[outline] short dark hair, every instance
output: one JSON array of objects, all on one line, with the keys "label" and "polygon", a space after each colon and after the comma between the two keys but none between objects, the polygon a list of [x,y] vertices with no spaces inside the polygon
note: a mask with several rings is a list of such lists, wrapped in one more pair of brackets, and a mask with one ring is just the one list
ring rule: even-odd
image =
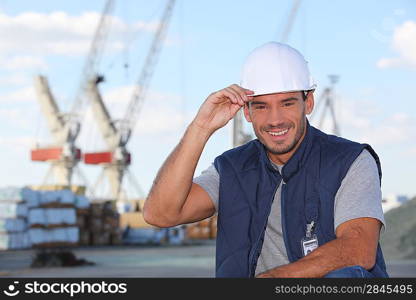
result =
[{"label": "short dark hair", "polygon": [[305,90],[303,91],[302,92],[302,97],[304,101],[306,101],[308,94],[313,90]]}]

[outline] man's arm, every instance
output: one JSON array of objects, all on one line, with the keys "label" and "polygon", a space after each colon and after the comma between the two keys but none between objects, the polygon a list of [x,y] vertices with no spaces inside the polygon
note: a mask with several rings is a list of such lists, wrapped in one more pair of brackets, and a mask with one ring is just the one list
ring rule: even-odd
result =
[{"label": "man's arm", "polygon": [[208,217],[214,214],[215,208],[208,194],[199,185],[192,183],[194,173],[201,154],[210,136],[218,129],[226,125],[243,105],[252,98],[252,92],[236,85],[232,85],[209,96],[200,108],[196,117],[188,127],[180,142],[169,156],[159,171],[144,205],[144,219],[150,224],[160,227],[170,227],[180,224],[198,221]]},{"label": "man's arm", "polygon": [[356,218],[343,223],[337,227],[336,232],[337,238],[319,247],[309,254],[298,261],[269,270],[256,276],[260,278],[274,277],[276,278],[291,277],[298,278],[321,277],[334,270],[345,267],[358,265],[366,269],[370,269],[375,265],[377,247],[379,239],[379,235],[381,224],[379,220],[372,218]]}]

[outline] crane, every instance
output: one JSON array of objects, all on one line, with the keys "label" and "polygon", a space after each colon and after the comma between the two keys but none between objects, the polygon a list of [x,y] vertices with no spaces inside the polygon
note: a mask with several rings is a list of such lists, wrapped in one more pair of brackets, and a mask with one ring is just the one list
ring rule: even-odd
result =
[{"label": "crane", "polygon": [[37,147],[31,150],[31,160],[35,161],[50,162],[50,167],[43,182],[45,183],[52,174],[58,184],[71,186],[74,170],[81,173],[76,167],[81,158],[81,151],[75,144],[81,128],[81,117],[86,100],[85,97],[86,81],[95,73],[107,36],[110,20],[107,16],[111,14],[114,6],[114,0],[107,0],[102,13],[81,74],[80,84],[72,109],[69,113],[62,113],[59,108],[51,91],[46,77],[41,75],[35,76],[34,81],[35,88],[41,108],[42,112],[46,118],[48,126],[54,142],[50,147],[44,148]]},{"label": "crane", "polygon": [[132,97],[129,101],[125,115],[121,120],[113,121],[105,105],[98,89],[98,84],[103,81],[103,77],[97,76],[89,80],[88,85],[88,92],[94,116],[108,149],[106,152],[85,153],[84,158],[84,163],[88,164],[101,165],[103,170],[96,183],[94,189],[98,188],[106,176],[110,184],[110,196],[118,202],[116,203],[122,203],[127,200],[127,196],[122,187],[125,174],[138,191],[140,195],[143,195],[140,187],[128,167],[131,163],[131,154],[126,148],[132,134],[144,101],[161,49],[162,43],[166,34],[168,25],[171,18],[175,0],[168,0],[161,19],[155,34],[133,93]]},{"label": "crane", "polygon": [[[339,76],[335,75],[329,75],[330,85],[329,87],[325,88],[317,102],[317,106],[315,110],[310,119],[311,123],[319,113],[321,113],[320,120],[319,118],[318,128],[323,129],[323,124],[326,119],[326,114],[327,110],[329,110],[332,126],[331,130],[333,134],[340,136],[340,129],[336,118],[335,109],[335,84],[339,81]],[[322,103],[324,103],[324,106],[321,112],[320,109],[322,106]]]},{"label": "crane", "polygon": [[282,43],[286,43],[288,39],[294,23],[299,7],[301,3],[301,0],[294,0],[293,6],[292,6],[287,23],[281,35],[280,40]]}]

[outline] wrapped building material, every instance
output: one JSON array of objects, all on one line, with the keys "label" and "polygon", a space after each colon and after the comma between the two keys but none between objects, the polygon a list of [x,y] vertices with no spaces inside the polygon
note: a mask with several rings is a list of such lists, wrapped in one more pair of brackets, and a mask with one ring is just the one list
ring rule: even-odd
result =
[{"label": "wrapped building material", "polygon": [[76,210],[73,208],[34,208],[29,211],[28,218],[28,222],[30,226],[37,225],[47,226],[52,225],[72,225],[76,224]]},{"label": "wrapped building material", "polygon": [[75,202],[75,206],[79,209],[85,209],[89,208],[90,204],[89,200],[86,196],[82,195],[76,195]]},{"label": "wrapped building material", "polygon": [[123,240],[124,243],[129,244],[159,244],[164,237],[165,236],[164,231],[156,228],[130,228],[125,236]]},{"label": "wrapped building material", "polygon": [[26,221],[25,219],[21,218],[8,218],[6,219],[0,219],[0,232],[21,232],[25,231],[27,226]]},{"label": "wrapped building material", "polygon": [[28,230],[30,242],[35,246],[41,246],[43,245],[47,246],[51,246],[57,244],[74,244],[78,243],[79,237],[79,231],[78,227],[74,226],[69,227],[49,228],[31,228]]},{"label": "wrapped building material", "polygon": [[15,202],[19,202],[23,201],[23,199],[21,191],[23,189],[16,187],[3,187],[5,188],[0,188],[0,202],[2,201]]},{"label": "wrapped building material", "polygon": [[21,191],[22,198],[23,198],[26,203],[28,208],[36,207],[40,205],[41,192],[33,190],[29,188],[23,188]]},{"label": "wrapped building material", "polygon": [[0,218],[2,219],[11,218],[26,217],[27,215],[28,209],[26,203],[20,202],[12,202],[0,201]]},{"label": "wrapped building material", "polygon": [[40,192],[32,190],[29,188],[7,187],[5,188],[0,188],[0,203],[5,202],[9,203],[11,202],[15,202],[17,203],[22,202],[26,202],[27,206],[30,207],[35,207],[39,205]]},{"label": "wrapped building material", "polygon": [[0,250],[9,250],[22,249],[30,247],[30,242],[28,237],[27,232],[14,232],[12,233],[0,233]]},{"label": "wrapped building material", "polygon": [[73,208],[47,208],[49,209],[45,209],[46,220],[47,224],[46,225],[64,224],[67,225],[75,225],[76,223],[76,210]]},{"label": "wrapped building material", "polygon": [[75,199],[76,199],[74,194],[71,190],[65,189],[64,190],[58,191],[58,195],[60,200],[60,203],[65,204],[75,204]]},{"label": "wrapped building material", "polygon": [[58,203],[60,202],[59,195],[57,191],[42,191],[41,194],[40,205],[44,205],[54,203]]},{"label": "wrapped building material", "polygon": [[48,237],[45,235],[44,230],[43,228],[30,228],[28,231],[29,239],[32,245],[40,244],[48,242]]}]

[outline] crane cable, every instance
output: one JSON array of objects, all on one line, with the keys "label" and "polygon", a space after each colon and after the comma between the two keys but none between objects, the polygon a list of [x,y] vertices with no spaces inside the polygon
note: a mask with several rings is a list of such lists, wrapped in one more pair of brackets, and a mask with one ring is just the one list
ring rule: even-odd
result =
[{"label": "crane cable", "polygon": [[160,23],[149,52],[145,60],[144,66],[138,80],[132,97],[129,103],[120,128],[120,143],[127,143],[131,133],[134,129],[136,123],[144,101],[150,80],[153,74],[161,49],[161,45],[166,35],[168,24],[172,15],[173,7],[175,3],[175,0],[169,0],[163,15],[161,24]]}]

